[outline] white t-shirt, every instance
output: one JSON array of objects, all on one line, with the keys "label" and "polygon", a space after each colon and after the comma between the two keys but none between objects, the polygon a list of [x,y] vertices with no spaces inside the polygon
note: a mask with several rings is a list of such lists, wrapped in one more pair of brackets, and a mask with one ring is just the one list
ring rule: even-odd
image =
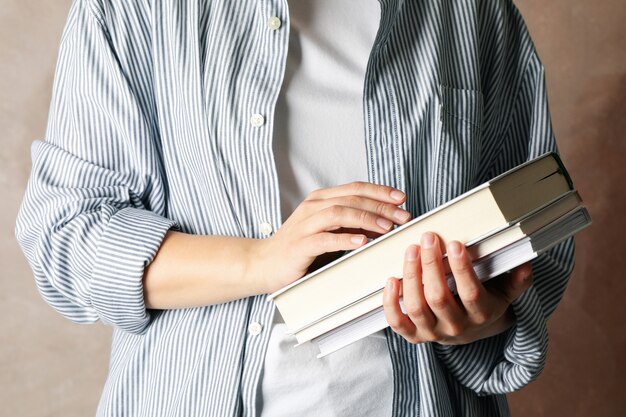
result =
[{"label": "white t-shirt", "polygon": [[377,0],[319,0],[300,0],[289,2],[291,24],[288,56],[284,79],[276,107],[274,127],[273,149],[279,177],[283,222],[311,191],[317,188],[333,186],[357,180],[367,181],[366,144],[363,116],[363,90],[366,65],[379,23],[380,7]]},{"label": "white t-shirt", "polygon": [[[279,180],[283,222],[311,191],[357,180],[367,181],[366,143],[363,113],[363,91],[365,71],[380,20],[380,6],[377,0],[290,0],[290,41],[284,82],[277,102],[273,145]],[[315,344],[307,343],[295,348],[296,337],[284,335],[287,328],[276,310],[261,380],[260,395],[262,417],[295,416],[390,416],[392,411],[393,382],[391,361],[383,330],[323,358],[315,358],[318,352]]]}]

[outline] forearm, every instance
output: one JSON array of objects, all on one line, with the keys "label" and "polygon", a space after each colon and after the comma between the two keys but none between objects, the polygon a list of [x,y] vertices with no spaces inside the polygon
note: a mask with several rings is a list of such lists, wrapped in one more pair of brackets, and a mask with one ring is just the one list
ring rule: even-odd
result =
[{"label": "forearm", "polygon": [[155,257],[145,270],[143,280],[145,305],[150,309],[167,309],[193,307],[222,303],[246,297],[266,293],[263,282],[251,269],[252,254],[261,240],[240,237],[192,235],[170,230],[166,235]]}]

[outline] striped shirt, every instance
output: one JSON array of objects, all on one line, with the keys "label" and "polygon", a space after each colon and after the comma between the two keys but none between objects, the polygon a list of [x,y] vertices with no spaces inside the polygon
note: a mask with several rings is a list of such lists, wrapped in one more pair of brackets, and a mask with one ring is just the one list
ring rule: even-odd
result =
[{"label": "striped shirt", "polygon": [[[16,236],[30,264],[41,296],[63,315],[80,324],[101,321],[114,327],[109,373],[97,412],[98,416],[257,416],[256,398],[269,331],[249,332],[247,327],[270,329],[274,308],[263,295],[200,308],[155,311],[145,309],[142,286],[143,269],[153,259],[168,228],[195,234],[263,238],[268,222],[275,231],[281,225],[279,189],[271,145],[275,104],[284,75],[290,18],[285,0],[189,0],[154,2],[135,0],[75,0],[63,33],[46,135],[32,144],[32,171],[16,223]],[[510,1],[381,0],[381,22],[368,63],[363,92],[364,135],[369,181],[397,187],[407,193],[405,207],[415,217],[504,171],[544,152],[556,150],[547,104],[544,71],[520,15]],[[544,365],[548,340],[546,322],[561,298],[573,265],[573,240],[567,240],[533,262],[534,285],[513,303],[517,324],[505,333],[465,345],[411,344],[387,328],[385,332],[393,366],[393,416],[508,416],[505,393],[521,388],[538,376]]]}]

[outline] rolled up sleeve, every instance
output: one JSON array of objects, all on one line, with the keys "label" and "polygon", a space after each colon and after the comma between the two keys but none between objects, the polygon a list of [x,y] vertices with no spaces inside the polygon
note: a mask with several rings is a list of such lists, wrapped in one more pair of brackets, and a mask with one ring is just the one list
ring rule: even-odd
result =
[{"label": "rolled up sleeve", "polygon": [[144,332],[150,321],[150,315],[144,304],[142,280],[145,268],[155,256],[168,229],[179,229],[179,224],[166,217],[166,192],[155,118],[151,116],[149,96],[138,96],[137,75],[122,66],[105,25],[105,20],[90,1],[74,1],[62,37],[45,139],[34,142],[31,148],[32,170],[16,222],[15,235],[33,271],[39,292],[50,305],[67,318],[80,323],[103,322],[129,332],[138,333]]}]

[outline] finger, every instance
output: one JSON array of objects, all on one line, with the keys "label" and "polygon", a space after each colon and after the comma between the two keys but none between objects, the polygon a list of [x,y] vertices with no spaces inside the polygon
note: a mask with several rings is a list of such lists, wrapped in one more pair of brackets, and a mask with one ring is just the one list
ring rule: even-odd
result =
[{"label": "finger", "polygon": [[436,317],[438,329],[444,331],[447,336],[455,336],[460,333],[465,317],[458,304],[448,287],[443,267],[442,256],[439,237],[432,233],[423,233],[421,240],[421,250],[420,254],[422,267],[422,278],[424,286],[424,294],[427,302]]},{"label": "finger", "polygon": [[420,248],[416,245],[410,245],[406,250],[405,254],[402,285],[404,305],[408,316],[415,325],[420,336],[425,339],[430,340],[434,339],[434,327],[436,323],[435,317],[425,299],[422,281],[422,272],[420,256]]},{"label": "finger", "polygon": [[385,233],[392,229],[393,223],[389,220],[374,213],[340,205],[334,205],[324,209],[301,221],[299,229],[305,236],[327,231],[337,230],[343,227],[355,228],[359,228],[376,232]]},{"label": "finger", "polygon": [[325,199],[342,196],[353,195],[358,195],[398,205],[404,202],[406,195],[401,191],[389,186],[360,181],[353,182],[333,187],[317,189],[308,194],[305,200],[316,199]]},{"label": "finger", "polygon": [[472,265],[470,256],[464,245],[457,241],[453,241],[448,244],[447,252],[449,264],[456,283],[458,295],[467,313],[470,320],[475,323],[483,324],[489,320],[488,308],[485,304],[487,292],[477,277]]},{"label": "finger", "polygon": [[403,209],[397,207],[397,205],[367,197],[356,195],[349,195],[324,199],[312,200],[305,200],[300,204],[304,207],[303,218],[307,217],[326,208],[337,205],[355,208],[371,212],[388,219],[398,224],[402,224],[409,220],[411,216],[409,212]]},{"label": "finger", "polygon": [[367,238],[363,235],[356,234],[324,232],[309,236],[301,240],[302,247],[305,248],[305,253],[310,256],[317,256],[329,252],[333,252],[343,250],[349,250],[358,248],[367,242]]},{"label": "finger", "polygon": [[386,284],[383,296],[383,307],[386,320],[390,327],[396,332],[412,343],[417,343],[416,332],[415,324],[402,311],[399,302],[399,288],[400,286],[397,279],[389,278]]}]

